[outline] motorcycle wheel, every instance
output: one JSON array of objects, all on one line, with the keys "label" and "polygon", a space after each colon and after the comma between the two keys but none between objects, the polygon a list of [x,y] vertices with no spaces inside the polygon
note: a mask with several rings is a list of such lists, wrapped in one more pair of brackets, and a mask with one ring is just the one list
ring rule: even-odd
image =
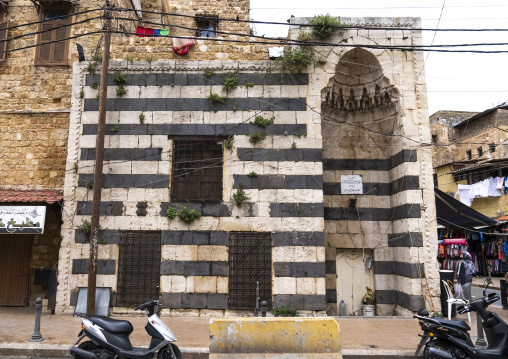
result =
[{"label": "motorcycle wheel", "polygon": [[449,350],[451,346],[447,343],[443,341],[438,340],[434,340],[430,342],[425,346],[425,347],[423,355],[425,359],[434,359],[429,353],[429,348],[432,347],[445,351]]},{"label": "motorcycle wheel", "polygon": [[[80,343],[78,346],[79,349],[81,349],[92,352],[94,351],[98,351],[100,348],[95,344],[91,341],[87,341]],[[87,359],[80,356],[76,356],[76,358],[85,359]]]},{"label": "motorcycle wheel", "polygon": [[168,347],[166,347],[160,350],[159,351],[157,355],[157,359],[181,359],[181,353],[179,349],[176,345],[172,344],[170,344],[172,348],[175,355],[173,358],[171,352]]}]

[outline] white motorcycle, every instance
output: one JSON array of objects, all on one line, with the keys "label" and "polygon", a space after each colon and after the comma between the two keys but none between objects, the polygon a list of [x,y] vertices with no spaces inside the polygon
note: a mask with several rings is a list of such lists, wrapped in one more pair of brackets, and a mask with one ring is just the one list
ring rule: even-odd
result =
[{"label": "white motorcycle", "polygon": [[[181,354],[179,348],[171,342],[177,341],[176,337],[155,312],[154,308],[163,304],[158,300],[153,300],[139,306],[134,310],[147,310],[148,322],[145,328],[148,334],[152,337],[149,348],[133,348],[128,336],[133,332],[133,326],[129,321],[112,319],[104,316],[92,316],[82,315],[82,329],[78,336],[80,337],[70,350],[70,353],[77,358],[86,359],[114,359],[118,358],[141,359],[152,359],[157,351],[157,359],[181,359]],[[84,342],[76,346],[85,337],[92,339]]]}]

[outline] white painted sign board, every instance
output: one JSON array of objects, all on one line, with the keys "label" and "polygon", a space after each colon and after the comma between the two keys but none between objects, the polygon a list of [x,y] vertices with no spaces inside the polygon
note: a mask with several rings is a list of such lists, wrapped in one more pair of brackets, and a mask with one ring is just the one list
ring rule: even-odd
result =
[{"label": "white painted sign board", "polygon": [[341,175],[341,194],[363,194],[363,180],[361,175]]},{"label": "white painted sign board", "polygon": [[0,234],[43,234],[45,219],[46,210],[46,206],[0,206]]}]

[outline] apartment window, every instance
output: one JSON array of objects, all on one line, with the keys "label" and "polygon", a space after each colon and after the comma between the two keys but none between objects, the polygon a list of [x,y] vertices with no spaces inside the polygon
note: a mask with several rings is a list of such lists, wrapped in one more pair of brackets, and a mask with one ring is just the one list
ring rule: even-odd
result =
[{"label": "apartment window", "polygon": [[5,18],[5,12],[1,6],[0,7],[0,62],[5,60],[6,56],[7,45],[8,33],[9,22]]},{"label": "apartment window", "polygon": [[208,17],[203,17],[201,18],[196,18],[196,31],[195,36],[198,37],[217,37],[215,36],[217,29],[218,21],[212,18]]},{"label": "apartment window", "polygon": [[490,143],[489,146],[489,151],[490,153],[494,153],[496,151],[496,147],[495,143]]},{"label": "apartment window", "polygon": [[35,65],[39,66],[50,65],[66,65],[67,63],[69,44],[69,40],[54,42],[55,41],[69,37],[70,31],[70,26],[60,27],[71,23],[71,18],[68,16],[71,12],[71,7],[66,5],[62,5],[58,6],[44,6],[41,12],[41,20],[45,20],[39,27],[39,31],[44,31],[38,35],[38,44],[41,44],[49,42],[48,44],[37,47]]},{"label": "apartment window", "polygon": [[432,135],[432,143],[437,143],[438,141],[438,136],[436,135]]},{"label": "apartment window", "polygon": [[478,147],[477,149],[478,157],[482,157],[483,155],[483,151],[482,147]]},{"label": "apartment window", "polygon": [[472,158],[472,152],[471,150],[467,150],[466,152],[466,156],[468,160],[471,160]]},{"label": "apartment window", "polygon": [[223,151],[222,139],[212,140],[206,139],[192,139],[190,140],[173,140],[173,154],[171,186],[171,202],[222,202]]}]

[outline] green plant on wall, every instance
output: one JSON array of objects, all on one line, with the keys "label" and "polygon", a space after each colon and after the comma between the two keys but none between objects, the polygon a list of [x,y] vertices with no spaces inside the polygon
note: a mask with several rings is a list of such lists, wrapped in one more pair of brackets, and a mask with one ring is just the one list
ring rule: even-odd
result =
[{"label": "green plant on wall", "polygon": [[254,171],[250,171],[252,172],[248,173],[248,177],[249,177],[253,178],[258,176],[258,174]]},{"label": "green plant on wall", "polygon": [[237,207],[240,207],[249,200],[249,198],[245,193],[243,189],[243,185],[244,184],[240,183],[236,192],[234,193],[233,194],[233,198],[235,202]]},{"label": "green plant on wall", "polygon": [[94,187],[94,181],[92,180],[85,180],[87,179],[83,180],[83,184],[85,188],[89,189],[93,189]]},{"label": "green plant on wall", "polygon": [[275,116],[269,119],[268,119],[261,116],[256,116],[254,121],[251,121],[250,124],[255,125],[259,127],[265,128],[269,125],[274,123]]},{"label": "green plant on wall", "polygon": [[304,69],[309,65],[315,63],[315,54],[314,50],[310,47],[306,46],[299,46],[295,47],[289,47],[284,49],[284,55],[280,57],[275,60],[275,65],[281,72],[286,73],[298,74],[303,72]]},{"label": "green plant on wall", "polygon": [[94,62],[89,62],[87,66],[87,71],[91,74],[95,74],[96,70],[96,63]]},{"label": "green plant on wall", "polygon": [[117,96],[121,96],[125,94],[126,94],[127,90],[125,89],[123,85],[119,85],[121,86],[117,86],[116,91]]},{"label": "green plant on wall", "polygon": [[338,27],[342,25],[340,21],[335,17],[331,16],[329,13],[325,15],[319,15],[315,16],[310,20],[310,24],[313,25],[312,36],[316,37],[321,40],[324,40],[328,38],[335,32]]},{"label": "green plant on wall", "polygon": [[227,149],[231,150],[233,148],[234,142],[234,136],[230,135],[225,141],[224,139],[224,147]]},{"label": "green plant on wall", "polygon": [[260,132],[256,131],[255,132],[249,135],[249,142],[253,144],[256,144],[263,141],[266,137],[266,135],[264,132]]},{"label": "green plant on wall", "polygon": [[96,62],[98,62],[102,61],[102,52],[98,51],[92,56],[92,60]]},{"label": "green plant on wall", "polygon": [[145,116],[143,112],[139,115],[139,118],[140,124],[144,124]]},{"label": "green plant on wall", "polygon": [[236,89],[238,85],[238,81],[237,74],[233,72],[229,72],[224,78],[223,83],[222,81],[222,86],[224,90],[229,90]]},{"label": "green plant on wall", "polygon": [[210,93],[208,97],[207,96],[208,101],[209,99],[210,107],[212,107],[216,104],[221,103],[225,103],[227,99],[226,97],[223,97],[215,93],[212,93],[210,89]]},{"label": "green plant on wall", "polygon": [[92,85],[91,83],[91,88],[94,89],[98,89],[99,86],[96,80],[93,80]]},{"label": "green plant on wall", "polygon": [[174,219],[178,217],[181,220],[185,223],[188,224],[192,223],[195,220],[200,218],[202,213],[194,209],[190,210],[189,210],[185,207],[179,212],[173,207],[168,207],[166,211],[166,217],[170,219]]},{"label": "green plant on wall", "polygon": [[85,234],[89,234],[91,231],[91,222],[87,220],[83,220],[81,224],[77,226],[77,229],[84,232]]},{"label": "green plant on wall", "polygon": [[178,213],[174,207],[168,207],[166,211],[166,214],[167,218],[171,219],[175,219],[177,217]]},{"label": "green plant on wall", "polygon": [[204,76],[207,80],[208,79],[213,75],[215,74],[213,70],[210,68],[205,68],[203,74],[203,78]]},{"label": "green plant on wall", "polygon": [[273,310],[272,312],[275,318],[276,317],[297,317],[299,314],[297,310],[292,307],[288,306],[280,306],[282,307]]},{"label": "green plant on wall", "polygon": [[118,85],[121,85],[126,83],[127,82],[127,78],[126,75],[119,71],[118,70],[115,74],[114,82]]}]

